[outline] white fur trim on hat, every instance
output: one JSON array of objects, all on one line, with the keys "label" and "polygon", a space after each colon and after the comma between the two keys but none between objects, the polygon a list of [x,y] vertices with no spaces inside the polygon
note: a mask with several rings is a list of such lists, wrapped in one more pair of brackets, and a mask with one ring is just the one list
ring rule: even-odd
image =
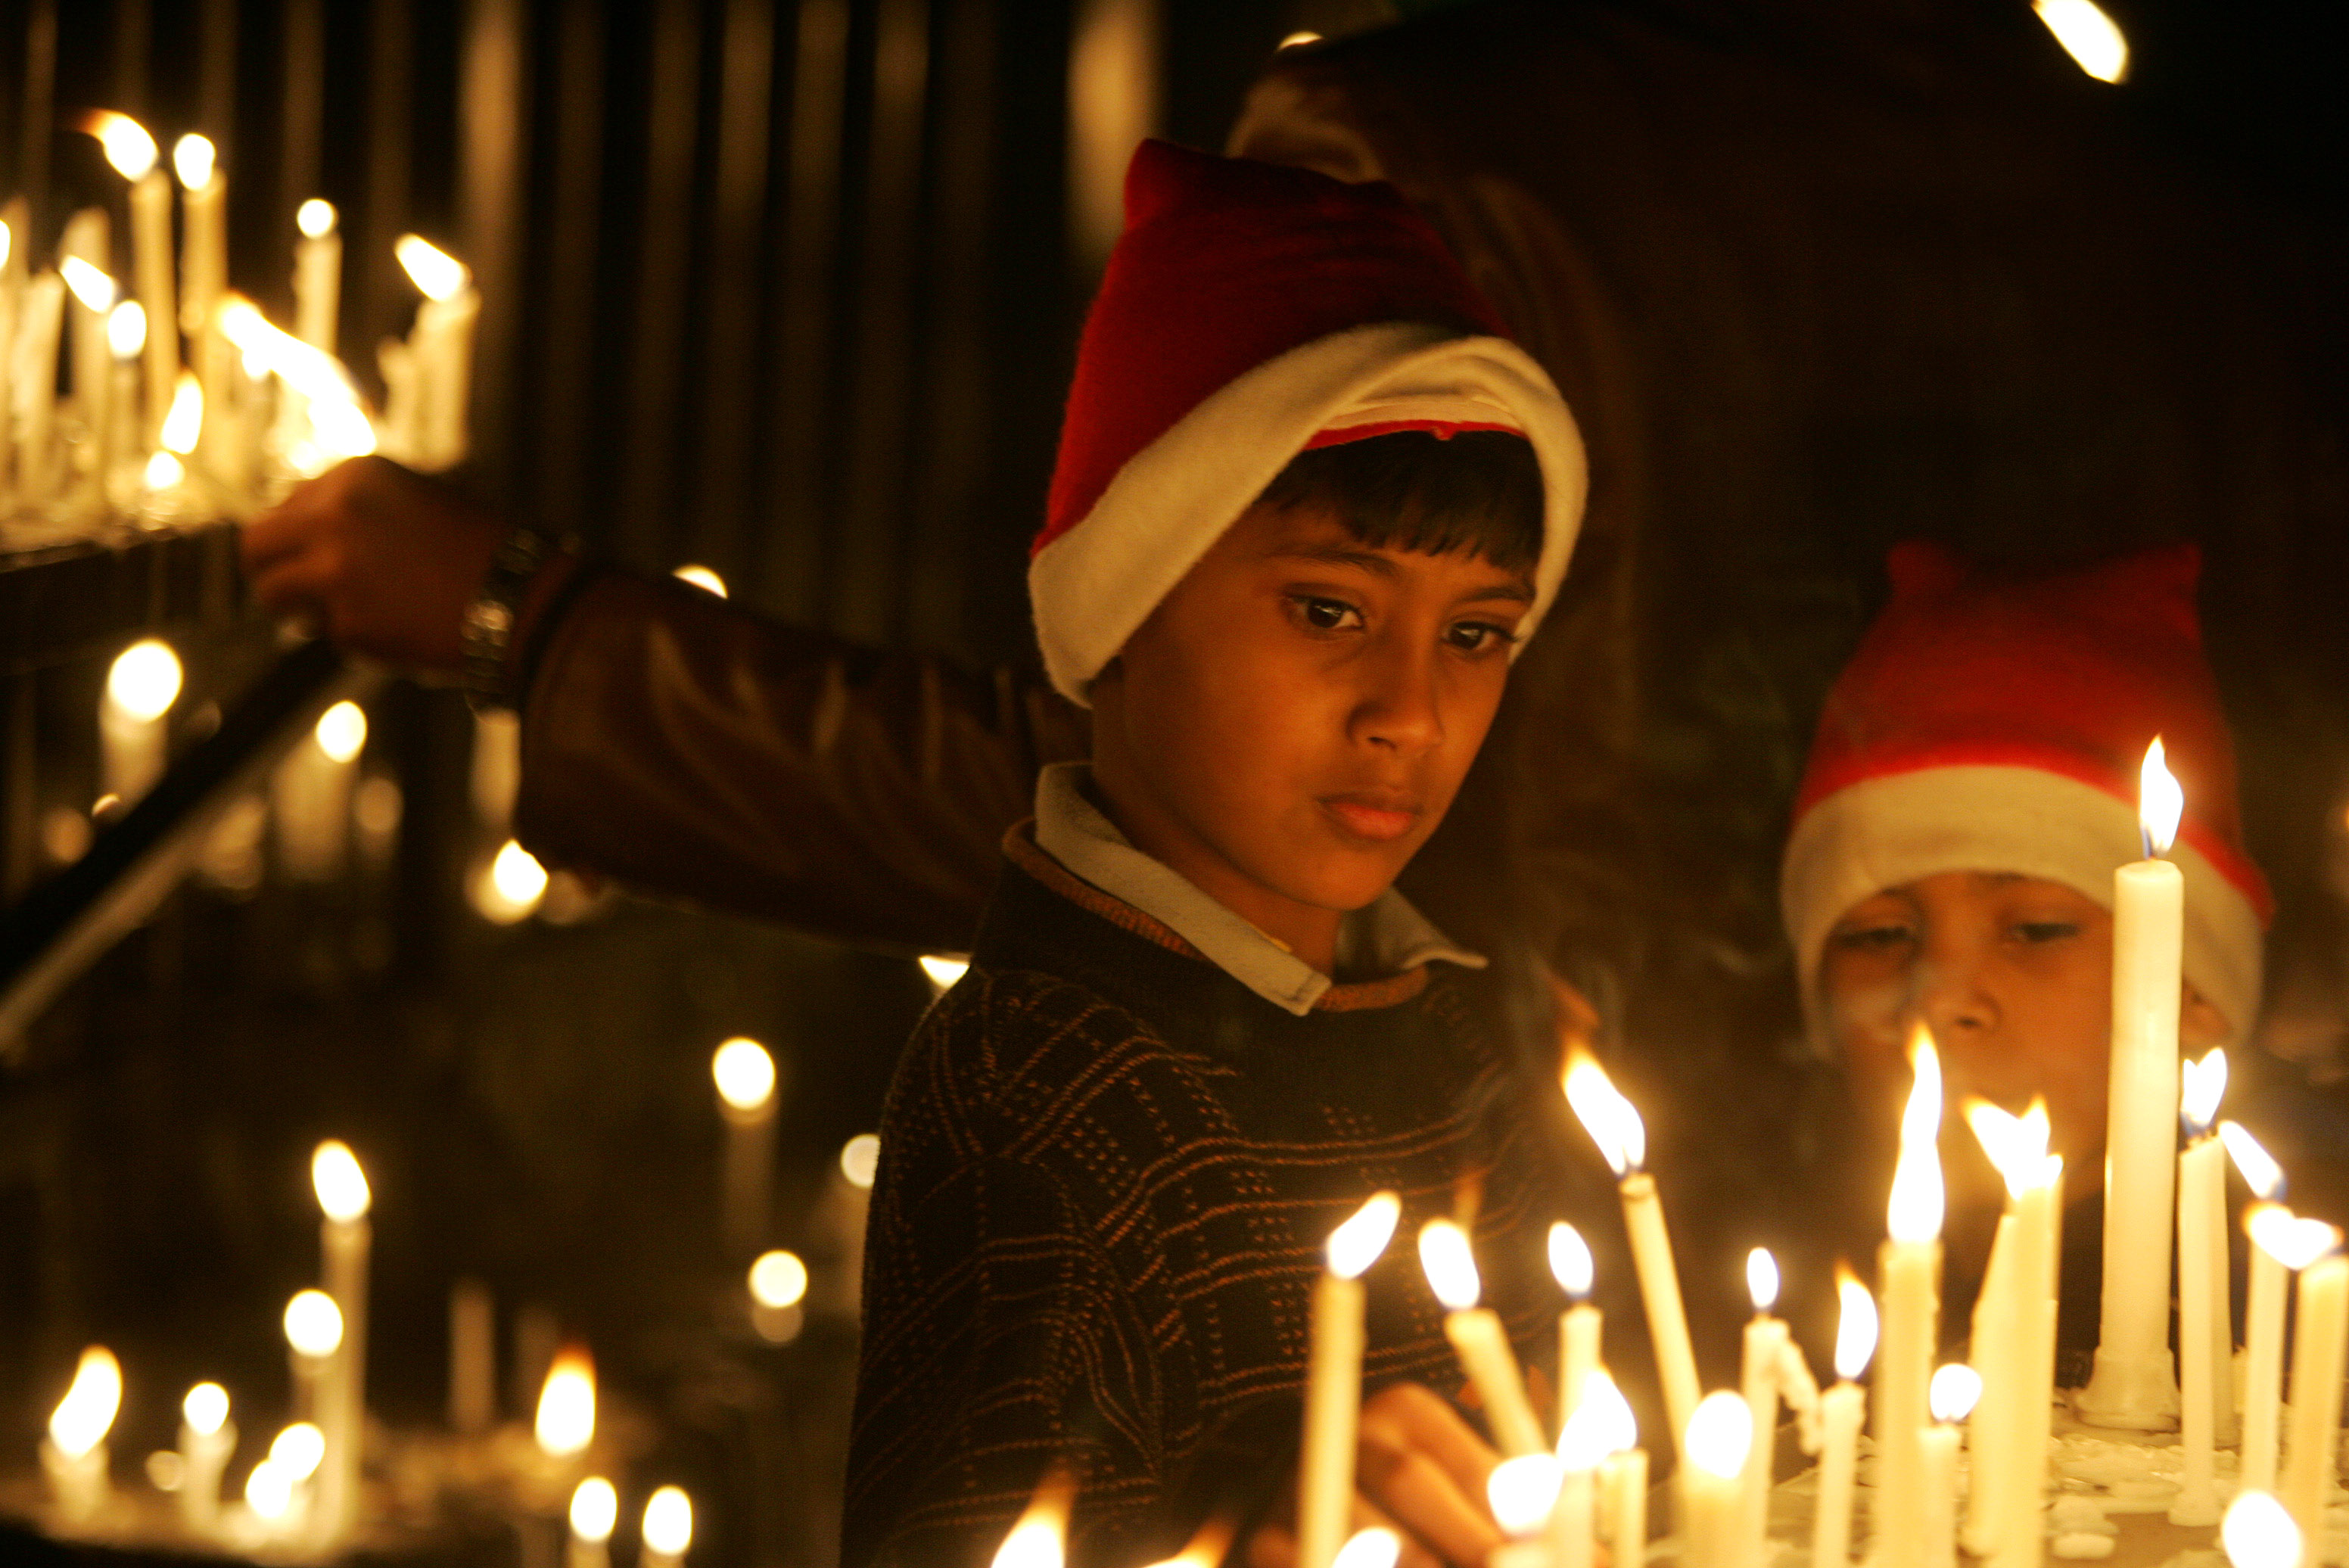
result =
[{"label": "white fur trim on hat", "polygon": [[[1826,937],[1838,920],[1859,903],[1887,889],[1953,870],[2008,872],[2061,882],[2111,908],[2116,870],[2143,855],[2136,812],[2127,802],[2084,781],[2025,765],[1933,767],[1864,779],[1819,800],[1800,820],[1786,848],[1781,882],[1783,912],[1797,956],[1806,1014],[1817,1022],[1819,969]],[[2260,1005],[2262,974],[2262,927],[2251,901],[2182,839],[2168,856],[2182,869],[2185,892],[2184,977],[2225,1016],[2230,1045],[2244,1037]]]},{"label": "white fur trim on hat", "polygon": [[1534,574],[1535,601],[1519,625],[1520,647],[1557,595],[1578,527],[1587,489],[1587,463],[1578,428],[1546,372],[1523,349],[1503,338],[1457,334],[1433,324],[1402,322],[1369,325],[1324,336],[1268,360],[1215,392],[1123,465],[1085,518],[1039,551],[1029,569],[1031,597],[1046,669],[1058,691],[1082,705],[1091,682],[1174,586],[1315,435],[1368,407],[1434,397],[1492,407],[1522,430],[1537,454],[1545,490],[1544,540]]}]

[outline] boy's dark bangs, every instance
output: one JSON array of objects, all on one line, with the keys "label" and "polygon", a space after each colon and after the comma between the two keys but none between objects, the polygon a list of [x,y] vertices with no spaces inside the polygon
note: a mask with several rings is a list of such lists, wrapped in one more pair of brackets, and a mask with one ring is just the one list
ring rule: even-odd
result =
[{"label": "boy's dark bangs", "polygon": [[1531,573],[1539,559],[1544,517],[1542,479],[1532,447],[1523,437],[1505,431],[1464,431],[1446,437],[1408,430],[1299,453],[1264,491],[1260,501],[1286,511],[1308,506],[1330,511],[1360,542],[1369,546],[1432,554],[1467,552],[1505,571]]}]

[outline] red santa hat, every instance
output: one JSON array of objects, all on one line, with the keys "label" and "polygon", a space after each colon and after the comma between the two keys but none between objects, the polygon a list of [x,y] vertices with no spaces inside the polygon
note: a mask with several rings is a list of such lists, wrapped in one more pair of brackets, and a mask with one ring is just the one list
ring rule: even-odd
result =
[{"label": "red santa hat", "polygon": [[2200,555],[2192,544],[2165,548],[2078,571],[2024,578],[1974,567],[1939,545],[1910,542],[1890,552],[1891,600],[1832,689],[1817,728],[1782,871],[1782,903],[1810,1008],[1827,933],[1857,903],[1885,889],[1950,871],[2001,871],[2058,882],[2111,907],[2115,870],[2143,856],[2137,810],[2139,767],[2157,735],[2186,796],[2186,814],[2170,856],[2185,874],[2185,977],[2226,1016],[2231,1038],[2247,1031],[2261,999],[2262,929],[2272,909],[2265,880],[2241,847],[2232,745],[2202,646],[2194,598]]},{"label": "red santa hat", "polygon": [[1302,449],[1402,430],[1500,429],[1521,433],[1533,447],[1545,481],[1545,524],[1532,605],[1519,629],[1529,633],[1556,596],[1579,522],[1587,482],[1583,446],[1575,422],[1544,369],[1510,340],[1433,231],[1389,184],[1347,184],[1309,170],[1214,156],[1149,140],[1139,149],[1125,180],[1125,223],[1083,331],[1044,526],[1031,551],[1030,590],[1045,666],[1059,691],[1082,704],[1092,679],[1173,586]]}]

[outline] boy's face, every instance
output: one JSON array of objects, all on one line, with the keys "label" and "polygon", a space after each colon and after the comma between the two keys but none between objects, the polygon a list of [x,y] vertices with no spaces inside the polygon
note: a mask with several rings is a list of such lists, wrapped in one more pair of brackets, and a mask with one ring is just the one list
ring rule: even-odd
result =
[{"label": "boy's face", "polygon": [[[1821,965],[1821,995],[1832,1037],[1873,1119],[1894,1119],[1909,1088],[1907,1027],[1920,1016],[1932,1030],[1943,1067],[1947,1105],[1955,1112],[1970,1095],[2020,1112],[2034,1096],[2045,1096],[2051,1119],[2051,1150],[2065,1157],[2067,1187],[2075,1197],[2100,1185],[2106,1119],[2113,922],[2109,911],[2067,884],[2007,873],[1958,871],[1886,890],[1851,908],[1829,934]],[[2181,1014],[2181,1041],[2190,1053],[2224,1037],[2224,1022],[2209,1004],[2189,990]],[[1979,1154],[1960,1156],[1953,1171],[1979,1188],[1994,1179]],[[1972,1149],[1971,1135],[1960,1132],[1951,1148]]]},{"label": "boy's face", "polygon": [[1136,843],[1312,962],[1340,913],[1363,907],[1382,892],[1441,820],[1481,744],[1503,692],[1515,628],[1534,597],[1528,578],[1464,552],[1438,556],[1363,545],[1327,511],[1257,506],[1233,525],[1157,607],[1094,685],[1095,779],[1123,828]]}]

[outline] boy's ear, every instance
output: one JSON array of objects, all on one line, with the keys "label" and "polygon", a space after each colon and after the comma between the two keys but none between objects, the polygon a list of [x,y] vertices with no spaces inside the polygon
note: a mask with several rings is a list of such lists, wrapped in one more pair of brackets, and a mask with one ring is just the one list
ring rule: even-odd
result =
[{"label": "boy's ear", "polygon": [[2226,1016],[2197,990],[2190,982],[2182,982],[2179,1035],[2181,1047],[2199,1053],[2227,1043],[2231,1032]]}]

